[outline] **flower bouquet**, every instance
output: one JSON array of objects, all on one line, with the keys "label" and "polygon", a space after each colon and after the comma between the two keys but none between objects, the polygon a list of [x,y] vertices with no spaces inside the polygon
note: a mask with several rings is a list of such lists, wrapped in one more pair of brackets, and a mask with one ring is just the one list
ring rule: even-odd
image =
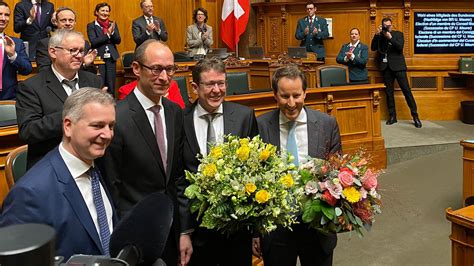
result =
[{"label": "flower bouquet", "polygon": [[280,156],[275,146],[264,143],[258,135],[252,139],[227,136],[225,142],[212,147],[208,155],[201,158],[197,173],[186,172],[186,177],[190,184],[185,191],[185,195],[192,200],[191,207],[191,212],[198,212],[198,220],[200,220],[200,226],[210,229],[215,229],[224,233],[234,233],[239,230],[256,230],[261,233],[267,233],[275,229],[277,225],[288,227],[294,223],[299,209],[296,205],[298,195],[302,195],[302,189],[295,185],[299,178],[297,169],[286,156]]},{"label": "flower bouquet", "polygon": [[362,237],[361,227],[365,227],[368,232],[374,221],[375,214],[381,213],[381,198],[377,191],[377,179],[381,171],[375,171],[368,168],[368,162],[364,155],[364,151],[359,151],[353,155],[332,155],[327,161],[315,158],[311,159],[306,163],[300,166],[301,179],[303,183],[305,196],[303,200],[303,213],[302,218],[305,223],[309,223],[312,227],[325,232],[337,233],[355,230]]}]

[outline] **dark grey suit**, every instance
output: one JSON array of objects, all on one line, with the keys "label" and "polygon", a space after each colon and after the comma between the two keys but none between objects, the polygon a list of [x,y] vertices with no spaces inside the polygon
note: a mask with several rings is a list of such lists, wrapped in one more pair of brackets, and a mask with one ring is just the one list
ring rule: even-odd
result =
[{"label": "dark grey suit", "polygon": [[[325,235],[313,229],[309,229],[307,224],[303,224],[300,219],[301,223],[293,226],[293,231],[281,228],[263,238],[262,245],[262,249],[265,265],[280,265],[285,266],[296,265],[296,257],[299,256],[302,266],[309,265],[332,265],[332,258],[333,250],[337,243],[337,238],[335,234]],[[338,125],[335,118],[323,113],[304,106],[307,114],[308,146],[308,155],[312,157],[324,159],[328,157],[328,155],[342,152],[340,136]],[[274,110],[263,115],[258,118],[259,133],[263,141],[270,143],[280,148],[280,133],[279,120],[280,110]]]},{"label": "dark grey suit", "polygon": [[[193,216],[195,227],[195,231],[192,236],[193,246],[194,251],[189,265],[234,265],[238,266],[247,265],[251,265],[251,236],[250,232],[243,232],[236,234],[227,237],[214,231],[201,228],[196,226],[196,216]],[[241,137],[255,137],[258,133],[258,129],[256,120],[254,110],[248,107],[229,102],[223,102],[224,135],[230,134]],[[196,155],[201,153],[196,135],[193,116],[197,103],[184,109],[184,131],[185,135],[184,146],[184,159],[185,169],[196,173],[199,165]]]},{"label": "dark grey suit", "polygon": [[146,30],[147,22],[144,16],[141,16],[132,21],[132,35],[137,47],[143,43],[145,41],[149,39],[153,39],[160,40],[164,42],[167,41],[168,37],[168,33],[164,22],[161,18],[154,16],[153,15],[153,20],[159,21],[161,32],[159,35],[156,31],[151,32],[151,35],[146,34]]},{"label": "dark grey suit", "polygon": [[[27,167],[29,169],[47,153],[60,143],[62,138],[62,111],[64,102],[68,95],[50,67],[47,70],[43,71],[19,84],[18,88],[16,105],[17,119],[19,127],[19,136],[24,142],[28,144]],[[100,78],[96,75],[81,70],[78,72],[79,82],[79,87],[89,87],[100,88],[102,85]]]}]

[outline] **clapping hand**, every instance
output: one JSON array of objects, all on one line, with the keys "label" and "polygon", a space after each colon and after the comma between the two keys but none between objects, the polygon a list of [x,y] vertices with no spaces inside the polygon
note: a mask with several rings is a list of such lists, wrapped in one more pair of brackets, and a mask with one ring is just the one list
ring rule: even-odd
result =
[{"label": "clapping hand", "polygon": [[87,66],[92,64],[94,60],[97,56],[98,52],[96,49],[90,49],[87,54],[83,57],[83,61],[86,66],[87,64]]},{"label": "clapping hand", "polygon": [[203,41],[207,39],[208,37],[208,33],[206,32],[202,34],[201,37]]},{"label": "clapping hand", "polygon": [[33,4],[32,9],[31,7],[29,14],[30,12],[30,15],[29,19],[32,21],[34,21],[36,17],[36,6],[34,5]]},{"label": "clapping hand", "polygon": [[306,36],[309,32],[309,28],[307,25],[304,31],[304,33]]},{"label": "clapping hand", "polygon": [[313,30],[312,34],[315,35],[317,35],[320,31],[316,26]]},{"label": "clapping hand", "polygon": [[158,32],[161,30],[160,24],[156,19],[153,24],[155,25],[155,31]]},{"label": "clapping hand", "polygon": [[4,47],[5,51],[9,57],[10,57],[14,56],[15,52],[15,44],[13,40],[8,36],[5,35],[4,40]]},{"label": "clapping hand", "polygon": [[148,25],[147,23],[146,29],[147,31],[151,33],[151,32],[155,30],[156,27],[154,23],[149,23]]},{"label": "clapping hand", "polygon": [[109,27],[108,30],[109,35],[112,35],[115,29],[115,22],[111,22]]}]

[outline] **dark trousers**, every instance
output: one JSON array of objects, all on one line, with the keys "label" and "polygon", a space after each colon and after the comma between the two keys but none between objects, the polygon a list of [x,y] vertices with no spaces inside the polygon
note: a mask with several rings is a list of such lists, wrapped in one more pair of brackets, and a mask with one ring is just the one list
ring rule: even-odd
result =
[{"label": "dark trousers", "polygon": [[297,257],[299,257],[302,266],[331,266],[333,258],[333,251],[337,243],[337,236],[334,234],[325,235],[314,229],[308,228],[308,224],[299,223],[293,226],[293,231],[280,227],[275,231],[262,238],[262,248],[263,258],[265,266],[295,266],[297,262]]},{"label": "dark trousers", "polygon": [[227,236],[214,231],[202,228],[198,228],[192,235],[193,245],[193,253],[189,265],[194,266],[252,266],[252,236],[250,232],[244,231]]},{"label": "dark trousers", "polygon": [[116,71],[116,61],[110,58],[106,59],[104,59],[105,64],[101,65],[99,65],[99,72],[103,82],[103,85],[108,87],[107,91],[113,96],[115,96],[115,91]]},{"label": "dark trousers", "polygon": [[396,79],[404,96],[408,106],[410,109],[412,116],[417,116],[417,108],[416,103],[410,88],[409,85],[406,73],[406,71],[393,71],[388,68],[383,71],[383,75],[386,88],[387,106],[389,115],[396,117],[396,113],[394,93],[394,83],[395,79]]}]

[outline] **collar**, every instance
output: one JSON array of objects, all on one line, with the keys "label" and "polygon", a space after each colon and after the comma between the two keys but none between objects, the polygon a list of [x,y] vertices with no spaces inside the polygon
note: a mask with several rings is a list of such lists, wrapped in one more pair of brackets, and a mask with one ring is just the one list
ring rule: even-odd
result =
[{"label": "collar", "polygon": [[153,19],[154,21],[153,16],[150,16],[148,17],[144,15],[142,16],[146,19],[144,20],[149,20],[147,19],[151,18],[153,22]]},{"label": "collar", "polygon": [[[297,123],[298,124],[306,124],[307,122],[307,117],[305,108],[303,107],[299,115],[295,120]],[[279,125],[287,124],[290,120],[280,111],[279,116]]]},{"label": "collar", "polygon": [[[54,64],[51,64],[51,67],[53,72],[58,79],[60,83],[61,83],[64,79],[69,80],[67,79],[63,76],[55,69]],[[79,81],[78,75],[77,71],[73,79],[77,79]]]},{"label": "collar", "polygon": [[[133,91],[139,102],[144,109],[147,110],[152,107],[156,105],[161,105],[159,106],[163,107],[162,102],[163,95],[162,98],[161,96],[159,102],[157,103],[154,102],[143,94],[136,86],[135,89]],[[164,110],[164,108],[161,109]]]},{"label": "collar", "polygon": [[95,164],[89,165],[83,161],[72,154],[64,148],[64,144],[62,141],[59,146],[59,150],[60,154],[66,165],[71,175],[74,179],[77,179],[83,175],[89,170],[91,166],[95,166],[93,165]]},{"label": "collar", "polygon": [[[196,113],[198,117],[205,115],[210,113],[204,109],[200,104],[199,101],[196,106]],[[221,115],[223,114],[223,104],[221,104],[214,113]]]},{"label": "collar", "polygon": [[[37,0],[31,0],[31,2],[34,6],[37,2]],[[41,2],[38,3],[41,5]]]},{"label": "collar", "polygon": [[354,46],[357,47],[359,45],[360,41],[361,40],[358,40],[355,45],[352,45],[351,41],[350,43],[349,41],[348,47]]}]

